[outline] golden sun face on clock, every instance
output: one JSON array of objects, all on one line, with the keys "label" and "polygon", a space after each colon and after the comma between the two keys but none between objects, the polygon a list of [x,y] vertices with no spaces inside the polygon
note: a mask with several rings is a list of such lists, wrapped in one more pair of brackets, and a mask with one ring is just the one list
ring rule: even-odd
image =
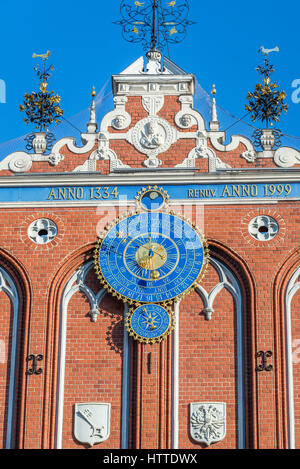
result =
[{"label": "golden sun face on clock", "polygon": [[156,270],[161,268],[165,263],[167,259],[167,253],[165,248],[160,244],[153,242],[151,242],[151,238],[149,238],[148,243],[143,245],[137,250],[136,255],[136,260],[139,266],[146,270],[156,271]]}]

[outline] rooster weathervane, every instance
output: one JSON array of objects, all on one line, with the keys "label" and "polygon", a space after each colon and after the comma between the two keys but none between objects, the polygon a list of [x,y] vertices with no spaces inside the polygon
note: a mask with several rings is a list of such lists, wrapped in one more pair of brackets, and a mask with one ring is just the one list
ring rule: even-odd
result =
[{"label": "rooster weathervane", "polygon": [[113,23],[122,26],[122,34],[124,39],[129,42],[136,43],[141,43],[146,51],[150,49],[155,50],[157,49],[162,50],[167,45],[181,42],[185,39],[187,26],[195,23],[187,19],[190,7],[189,0],[175,0],[171,1],[165,0],[122,0],[120,8],[122,19]]}]

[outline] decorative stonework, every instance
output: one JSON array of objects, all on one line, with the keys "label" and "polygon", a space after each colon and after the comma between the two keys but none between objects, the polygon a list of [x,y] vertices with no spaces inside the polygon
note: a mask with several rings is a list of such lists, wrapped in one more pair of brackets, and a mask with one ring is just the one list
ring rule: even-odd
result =
[{"label": "decorative stonework", "polygon": [[127,96],[114,96],[114,109],[106,114],[102,120],[100,126],[100,133],[107,132],[109,126],[111,126],[113,129],[122,131],[129,127],[131,123],[131,116],[125,111],[125,106],[128,100]]},{"label": "decorative stonework", "polygon": [[144,163],[145,166],[150,167],[157,167],[162,163],[156,156],[167,151],[170,147],[177,139],[177,131],[165,120],[155,116],[151,116],[140,121],[128,132],[127,139],[140,153],[146,154],[148,158]]},{"label": "decorative stonework", "polygon": [[274,161],[276,165],[280,167],[287,168],[300,164],[300,152],[295,149],[287,147],[279,147],[275,152],[274,157]]},{"label": "decorative stonework", "polygon": [[190,114],[183,114],[183,115],[180,120],[181,126],[184,128],[190,128],[193,124],[193,116]]},{"label": "decorative stonework", "polygon": [[255,210],[250,210],[241,221],[241,233],[244,239],[247,243],[260,249],[273,249],[277,245],[281,245],[284,241],[286,230],[286,225],[285,221],[282,217],[276,210],[268,209],[262,207]]},{"label": "decorative stonework", "polygon": [[142,102],[143,108],[147,111],[149,115],[154,116],[161,110],[164,105],[164,96],[162,95],[145,95],[147,96],[142,96]]},{"label": "decorative stonework", "polygon": [[182,163],[176,165],[176,168],[195,168],[196,164],[196,159],[208,159],[208,172],[215,172],[219,169],[229,169],[232,167],[221,160],[211,148],[207,146],[207,136],[206,132],[201,131],[196,134],[197,135],[196,142],[197,146],[191,150],[189,154]]},{"label": "decorative stonework", "polygon": [[278,234],[279,228],[277,221],[273,218],[267,215],[259,215],[251,220],[248,227],[250,235],[256,239],[260,241],[267,241],[271,240]]},{"label": "decorative stonework", "polygon": [[37,244],[45,244],[49,243],[55,239],[57,235],[58,231],[57,226],[53,221],[49,219],[44,218],[42,219],[38,219],[31,223],[28,229],[28,235],[31,240],[32,241]]},{"label": "decorative stonework", "polygon": [[47,148],[46,132],[36,132],[34,138],[32,141],[32,146],[35,154],[44,154]]},{"label": "decorative stonework", "polygon": [[118,130],[120,130],[126,128],[126,118],[124,115],[120,114],[118,114],[112,121],[111,126],[112,124],[112,127]]},{"label": "decorative stonework", "polygon": [[12,153],[5,158],[0,163],[0,170],[9,170],[15,173],[24,173],[30,171],[33,162],[48,162],[51,166],[56,166],[65,159],[61,151],[65,145],[69,151],[75,154],[80,154],[89,153],[94,147],[96,139],[96,134],[81,134],[83,145],[82,147],[77,147],[75,143],[76,142],[75,138],[62,138],[53,145],[49,155],[38,153],[29,153],[21,151]]},{"label": "decorative stonework", "polygon": [[29,250],[46,251],[56,248],[63,238],[65,233],[65,227],[61,218],[52,212],[44,211],[33,213],[24,219],[20,226],[20,238]]},{"label": "decorative stonework", "polygon": [[91,446],[104,442],[109,438],[110,432],[110,422],[111,406],[110,404],[94,403],[84,403],[80,404],[75,404],[74,413],[74,435],[77,440],[78,441],[84,444],[88,444]]},{"label": "decorative stonework", "polygon": [[175,118],[175,122],[178,127],[184,129],[188,129],[193,126],[197,124],[197,131],[205,131],[205,125],[204,120],[201,114],[193,109],[193,95],[184,95],[179,97],[179,100],[181,104],[181,110],[176,114]]},{"label": "decorative stonework", "polygon": [[215,313],[214,304],[216,297],[225,289],[230,292],[234,299],[237,306],[240,302],[240,294],[238,286],[236,281],[234,277],[230,271],[218,261],[216,259],[210,258],[209,262],[216,272],[220,281],[213,286],[213,287],[209,292],[200,284],[197,286],[196,291],[202,299],[204,308],[201,312],[205,317],[205,319],[209,321],[212,320],[213,314]]},{"label": "decorative stonework", "polygon": [[214,133],[210,133],[210,139],[213,146],[217,151],[226,152],[233,151],[237,149],[240,144],[243,144],[248,152],[253,151],[255,152],[255,149],[251,140],[245,137],[238,135],[233,135],[229,144],[224,145],[222,142],[225,140],[225,132],[212,132]]},{"label": "decorative stonework", "polygon": [[241,154],[242,159],[243,158],[250,163],[254,163],[257,159],[258,156],[256,151],[254,150],[247,150]]},{"label": "decorative stonework", "polygon": [[[8,163],[8,169],[15,173],[20,173],[27,172],[31,169],[32,165],[32,160],[31,155],[28,154],[24,152],[17,152],[9,156]],[[0,168],[2,169],[7,169],[5,168],[1,168],[5,164],[1,165],[0,163]]]},{"label": "decorative stonework", "polygon": [[208,446],[224,439],[226,434],[226,403],[190,403],[190,433],[192,438],[198,443],[204,443]]}]

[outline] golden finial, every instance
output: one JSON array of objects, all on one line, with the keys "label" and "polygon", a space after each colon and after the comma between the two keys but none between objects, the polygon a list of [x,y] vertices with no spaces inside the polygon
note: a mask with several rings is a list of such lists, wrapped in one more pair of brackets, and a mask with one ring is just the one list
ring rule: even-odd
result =
[{"label": "golden finial", "polygon": [[217,92],[214,83],[212,86],[211,93],[213,96],[216,95]]},{"label": "golden finial", "polygon": [[47,82],[41,82],[40,86],[40,90],[42,93],[46,93],[47,92],[47,88],[48,84]]},{"label": "golden finial", "polygon": [[94,98],[96,95],[95,87],[93,85],[91,93],[91,97]]}]

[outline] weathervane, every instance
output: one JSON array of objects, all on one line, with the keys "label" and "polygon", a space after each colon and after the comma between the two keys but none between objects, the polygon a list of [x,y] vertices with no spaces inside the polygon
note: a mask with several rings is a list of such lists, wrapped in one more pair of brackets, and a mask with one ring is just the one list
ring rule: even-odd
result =
[{"label": "weathervane", "polygon": [[162,50],[166,45],[182,42],[186,35],[186,27],[195,23],[187,19],[190,7],[189,0],[175,0],[171,1],[163,0],[146,0],[142,1],[130,0],[122,0],[120,8],[122,20],[113,23],[122,26],[122,33],[125,40],[134,43],[142,43],[143,47],[146,51],[150,50]]}]

